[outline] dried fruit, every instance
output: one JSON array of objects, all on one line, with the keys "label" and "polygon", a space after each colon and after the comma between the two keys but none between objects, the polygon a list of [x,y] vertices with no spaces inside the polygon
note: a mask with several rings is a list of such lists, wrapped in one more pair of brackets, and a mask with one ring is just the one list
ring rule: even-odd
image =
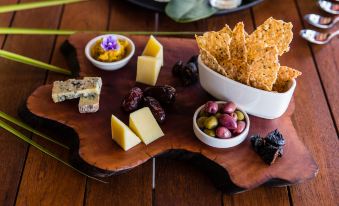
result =
[{"label": "dried fruit", "polygon": [[123,110],[127,112],[131,112],[137,109],[141,106],[143,94],[142,90],[138,87],[133,87],[129,92],[124,98],[122,102],[122,106]]},{"label": "dried fruit", "polygon": [[161,106],[160,104],[155,98],[148,96],[143,98],[144,106],[149,107],[153,115],[159,124],[164,122],[166,118],[166,114],[164,110]]},{"label": "dried fruit", "polygon": [[174,65],[172,69],[172,74],[175,76],[179,77],[183,68],[183,66],[184,66],[182,61],[180,60],[178,61],[174,64]]},{"label": "dried fruit", "polygon": [[263,160],[266,163],[270,165],[274,163],[277,157],[282,157],[283,153],[283,147],[285,143],[285,141],[283,137],[280,132],[276,129],[268,134],[265,138],[263,138],[258,135],[252,136],[251,139],[251,143],[254,149],[259,155]]},{"label": "dried fruit", "polygon": [[197,66],[195,67],[198,67],[198,55],[194,55],[188,60],[187,64],[189,63],[193,63]]},{"label": "dried fruit", "polygon": [[163,85],[165,86],[161,86],[147,87],[144,91],[144,96],[150,96],[158,100],[163,106],[168,107],[174,104],[175,100],[176,91],[174,87],[167,85]]}]

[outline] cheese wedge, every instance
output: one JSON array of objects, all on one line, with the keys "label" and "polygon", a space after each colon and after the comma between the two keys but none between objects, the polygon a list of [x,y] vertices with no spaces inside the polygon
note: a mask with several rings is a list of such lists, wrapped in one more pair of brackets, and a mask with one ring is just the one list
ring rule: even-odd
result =
[{"label": "cheese wedge", "polygon": [[159,58],[147,56],[140,56],[138,57],[137,66],[137,70],[136,81],[142,83],[153,86],[156,84],[159,74],[161,66],[161,62]]},{"label": "cheese wedge", "polygon": [[129,126],[146,145],[150,143],[163,136],[164,136],[164,134],[153,115],[148,107],[144,107],[144,108],[138,110],[130,114],[129,122]]},{"label": "cheese wedge", "polygon": [[155,39],[154,36],[151,35],[146,45],[142,54],[142,56],[149,56],[158,58],[161,60],[161,64],[163,67],[163,61],[164,63],[163,56],[163,47],[158,40]]},{"label": "cheese wedge", "polygon": [[111,121],[112,139],[123,149],[126,151],[135,146],[141,142],[139,138],[135,135],[131,129],[116,117],[113,115],[112,114]]}]

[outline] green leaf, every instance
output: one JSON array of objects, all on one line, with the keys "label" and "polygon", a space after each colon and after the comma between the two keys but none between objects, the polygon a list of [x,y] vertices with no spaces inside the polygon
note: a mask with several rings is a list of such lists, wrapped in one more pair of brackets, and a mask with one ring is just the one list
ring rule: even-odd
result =
[{"label": "green leaf", "polygon": [[60,146],[64,148],[69,150],[69,147],[61,143],[46,135],[34,129],[28,125],[13,117],[1,111],[0,112],[0,117],[1,117],[10,122],[31,132],[43,138]]},{"label": "green leaf", "polygon": [[184,23],[190,22],[209,17],[216,13],[217,9],[209,5],[209,4],[208,0],[171,0],[167,5],[165,9],[166,14],[175,21],[177,22]]},{"label": "green leaf", "polygon": [[20,139],[34,147],[40,151],[44,153],[58,161],[62,163],[70,168],[87,177],[92,179],[103,183],[108,183],[104,181],[94,177],[90,176],[74,167],[72,165],[65,161],[60,158],[56,155],[37,143],[20,132],[7,124],[4,122],[0,120],[0,127],[1,127],[14,135]]},{"label": "green leaf", "polygon": [[8,5],[0,6],[0,13],[10,12],[22,10],[39,8],[43,7],[54,6],[64,4],[74,3],[83,1],[87,1],[85,0],[50,0],[48,1],[30,2],[16,4],[12,4]]},{"label": "green leaf", "polygon": [[26,35],[71,35],[77,32],[81,32],[102,33],[114,34],[131,35],[164,35],[168,36],[173,35],[177,36],[182,35],[190,35],[201,34],[204,32],[194,31],[174,31],[176,32],[170,31],[105,31],[83,30],[60,30],[48,29],[26,28],[12,28],[0,27],[0,34],[5,34]]},{"label": "green leaf", "polygon": [[68,75],[72,75],[72,72],[66,69],[61,68],[56,66],[39,61],[28,57],[23,56],[18,54],[3,50],[0,49],[0,57],[1,57],[18,62],[30,65],[39,68],[47,70]]}]

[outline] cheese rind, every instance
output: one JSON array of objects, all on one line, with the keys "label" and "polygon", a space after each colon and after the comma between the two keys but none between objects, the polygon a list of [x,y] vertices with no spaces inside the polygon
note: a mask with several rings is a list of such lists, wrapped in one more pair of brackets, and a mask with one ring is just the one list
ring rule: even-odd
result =
[{"label": "cheese rind", "polygon": [[93,80],[98,82],[99,86],[99,94],[91,95],[90,95],[86,97],[81,95],[78,106],[80,114],[81,113],[93,113],[98,111],[100,107],[99,100],[100,102],[100,96],[102,85],[102,81],[100,77],[84,77],[84,80]]},{"label": "cheese rind", "polygon": [[[87,96],[91,95],[100,94],[100,90],[101,86],[100,85],[101,79],[99,76],[98,78],[94,78],[83,80],[71,79],[64,81],[56,81],[53,83],[52,94],[52,98],[55,103],[64,101],[65,100],[78,98],[82,96]],[[100,78],[100,83],[99,81]]]},{"label": "cheese rind", "polygon": [[159,58],[147,56],[140,56],[138,57],[137,66],[137,70],[136,81],[142,83],[153,86],[156,84],[160,70],[161,66],[161,62]]},{"label": "cheese rind", "polygon": [[147,145],[148,144],[154,141],[163,136],[164,136],[164,134],[153,115],[148,107],[144,107],[144,108],[138,110],[130,114],[129,121],[129,126],[141,140],[143,142]]},{"label": "cheese rind", "polygon": [[112,139],[123,149],[126,151],[140,143],[141,141],[133,132],[131,129],[115,116],[113,115],[112,114],[111,121]]},{"label": "cheese rind", "polygon": [[149,56],[158,58],[161,60],[161,64],[163,67],[163,61],[164,63],[163,56],[163,47],[157,39],[152,35],[151,35],[146,45],[142,54],[142,56]]}]

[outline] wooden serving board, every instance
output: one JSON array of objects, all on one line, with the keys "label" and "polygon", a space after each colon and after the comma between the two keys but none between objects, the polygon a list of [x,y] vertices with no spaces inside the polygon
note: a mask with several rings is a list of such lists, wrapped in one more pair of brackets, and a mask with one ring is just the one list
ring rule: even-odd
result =
[{"label": "wooden serving board", "polygon": [[140,144],[126,152],[119,147],[111,138],[110,118],[112,113],[128,124],[128,115],[120,109],[121,101],[128,91],[135,85],[136,65],[136,59],[141,53],[149,37],[139,36],[130,36],[136,46],[136,53],[127,66],[121,70],[110,72],[103,71],[93,67],[84,55],[84,48],[87,42],[96,35],[92,34],[78,34],[72,35],[69,39],[69,43],[76,49],[78,62],[80,67],[79,76],[100,76],[104,79],[100,103],[100,109],[97,113],[89,114],[79,114],[77,105],[79,101],[68,101],[55,104],[51,98],[51,85],[45,85],[37,88],[27,101],[27,108],[33,115],[43,119],[43,121],[52,121],[56,125],[65,125],[74,131],[75,138],[72,156],[73,164],[91,174],[100,177],[104,177],[125,172],[147,161],[153,157],[161,155],[183,159],[195,164],[210,176],[218,188],[229,193],[235,193],[251,189],[264,184],[275,186],[282,186],[301,182],[314,177],[318,171],[318,167],[308,150],[299,139],[291,120],[291,116],[294,109],[294,103],[292,102],[287,112],[280,118],[273,120],[267,120],[251,116],[251,126],[249,135],[258,134],[264,135],[277,128],[284,135],[286,142],[283,157],[279,159],[271,166],[266,165],[254,151],[251,146],[248,138],[241,144],[231,149],[218,149],[207,146],[198,140],[193,133],[192,124],[192,118],[195,110],[201,105],[213,98],[201,88],[199,83],[193,86],[183,87],[178,79],[174,78],[171,73],[172,65],[179,60],[187,61],[191,56],[198,53],[198,49],[194,40],[174,38],[158,38],[164,47],[165,64],[160,73],[158,85],[170,84],[177,89],[177,96],[175,105],[167,114],[167,119],[162,126],[165,136],[148,145]]}]

